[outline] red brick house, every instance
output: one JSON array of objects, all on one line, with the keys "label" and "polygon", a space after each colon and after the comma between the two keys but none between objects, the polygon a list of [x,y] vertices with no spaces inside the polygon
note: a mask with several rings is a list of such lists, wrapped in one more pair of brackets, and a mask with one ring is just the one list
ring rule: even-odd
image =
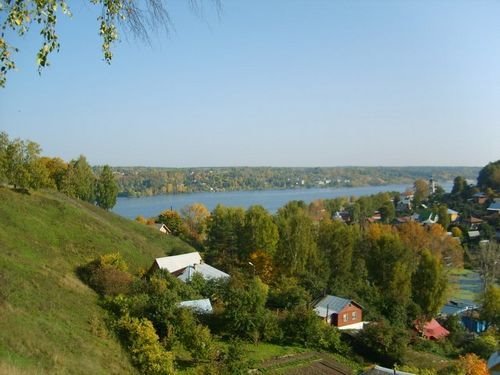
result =
[{"label": "red brick house", "polygon": [[322,318],[328,323],[333,325],[341,329],[356,329],[358,330],[363,328],[362,306],[355,301],[335,296],[328,295],[314,303],[314,310],[318,316]]}]

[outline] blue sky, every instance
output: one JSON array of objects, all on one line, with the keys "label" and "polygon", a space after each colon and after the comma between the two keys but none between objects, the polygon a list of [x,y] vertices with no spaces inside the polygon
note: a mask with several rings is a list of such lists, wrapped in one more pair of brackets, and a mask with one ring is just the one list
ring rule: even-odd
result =
[{"label": "blue sky", "polygon": [[172,167],[219,166],[467,165],[481,166],[500,157],[500,1],[327,0],[222,0],[222,14],[217,15],[210,1],[205,0],[203,18],[194,14],[184,0],[170,1],[170,13],[175,29],[167,35],[161,33],[153,37],[150,46],[125,35],[114,50],[114,62],[109,66],[102,61],[96,19],[98,12],[85,2],[74,2],[72,19],[60,16],[61,51],[51,56],[52,65],[39,76],[35,64],[35,52],[40,40],[34,28],[23,40],[15,40],[21,51],[16,57],[19,70],[9,74],[6,89],[0,89],[0,128],[11,136],[31,139],[41,144],[45,154],[70,159],[84,153],[92,164],[163,166]]}]

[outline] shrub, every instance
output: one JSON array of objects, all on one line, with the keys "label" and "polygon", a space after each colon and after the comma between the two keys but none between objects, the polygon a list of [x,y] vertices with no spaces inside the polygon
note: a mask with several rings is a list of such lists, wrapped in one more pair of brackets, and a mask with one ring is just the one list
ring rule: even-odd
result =
[{"label": "shrub", "polygon": [[128,348],[132,358],[132,362],[137,366],[142,374],[149,375],[169,375],[174,373],[173,358],[172,354],[164,350],[160,343],[152,324],[149,320],[145,319],[132,318],[127,315],[118,320],[116,325],[121,338]]},{"label": "shrub", "polygon": [[360,335],[360,342],[369,353],[384,363],[391,366],[396,362],[401,362],[405,353],[409,338],[406,330],[393,327],[382,321],[383,322],[373,323],[367,326]]},{"label": "shrub", "polygon": [[184,346],[191,354],[195,360],[212,360],[215,356],[216,352],[212,336],[208,327],[198,324],[192,312],[186,309],[180,309],[175,322],[176,335]]},{"label": "shrub", "polygon": [[299,306],[287,314],[283,320],[282,324],[282,328],[284,335],[284,341],[288,344],[298,344],[305,347],[309,347],[331,351],[341,351],[340,335],[337,329],[332,326],[326,324],[311,310],[303,306]]},{"label": "shrub", "polygon": [[466,346],[466,351],[477,354],[480,357],[487,360],[491,354],[497,350],[498,344],[497,340],[493,332],[488,331],[482,335],[477,337]]},{"label": "shrub", "polygon": [[95,259],[86,265],[78,269],[78,273],[81,279],[101,295],[108,295],[115,296],[119,294],[123,294],[128,292],[134,278],[127,271],[127,265],[119,253],[112,253],[103,255]]}]

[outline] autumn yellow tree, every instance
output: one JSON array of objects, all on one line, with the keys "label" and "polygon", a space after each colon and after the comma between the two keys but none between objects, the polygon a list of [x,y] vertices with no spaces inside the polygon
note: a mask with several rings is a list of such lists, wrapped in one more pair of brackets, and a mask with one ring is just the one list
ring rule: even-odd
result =
[{"label": "autumn yellow tree", "polygon": [[189,236],[193,238],[195,241],[200,242],[204,240],[206,236],[206,223],[207,219],[210,215],[210,213],[206,206],[201,203],[192,203],[194,204],[188,205],[181,209],[181,216],[186,226]]},{"label": "autumn yellow tree", "polygon": [[457,372],[461,375],[490,375],[487,367],[487,363],[475,354],[469,353],[460,357],[457,366]]},{"label": "autumn yellow tree", "polygon": [[250,265],[253,269],[256,275],[259,276],[264,283],[269,284],[273,276],[273,259],[271,255],[267,252],[262,250],[257,250],[252,252],[249,257],[250,261]]}]

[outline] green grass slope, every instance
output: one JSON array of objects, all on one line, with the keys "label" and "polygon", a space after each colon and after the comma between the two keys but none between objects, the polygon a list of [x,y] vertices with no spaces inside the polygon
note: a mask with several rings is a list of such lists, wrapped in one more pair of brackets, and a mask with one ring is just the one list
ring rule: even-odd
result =
[{"label": "green grass slope", "polygon": [[162,235],[151,228],[120,217],[90,205],[53,192],[34,192],[29,195],[17,193],[0,186],[0,373],[25,374],[113,374],[136,373],[116,339],[107,332],[104,323],[104,312],[98,305],[98,296],[75,276],[75,268],[103,253],[120,252],[133,272],[150,266],[154,258],[171,253],[192,250],[188,245],[176,238]]}]

